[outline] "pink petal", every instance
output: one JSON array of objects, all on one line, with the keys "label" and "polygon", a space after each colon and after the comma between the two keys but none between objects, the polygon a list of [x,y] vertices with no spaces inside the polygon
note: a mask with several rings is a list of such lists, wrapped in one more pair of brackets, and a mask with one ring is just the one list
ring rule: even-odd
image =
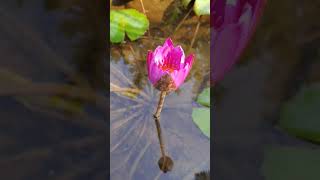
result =
[{"label": "pink petal", "polygon": [[181,86],[180,85],[184,82],[192,67],[193,62],[194,58],[194,55],[192,54],[188,56],[185,61],[184,67],[179,70],[177,70],[170,74],[171,77],[175,83],[175,84],[177,88]]},{"label": "pink petal", "polygon": [[213,40],[211,46],[211,80],[215,83],[221,80],[225,74],[239,58],[239,57],[245,48],[253,33],[260,16],[261,16],[263,8],[268,0],[215,0],[211,5],[212,17],[213,15],[211,24],[213,27],[212,35],[211,36]]},{"label": "pink petal", "polygon": [[165,74],[158,66],[158,64],[155,60],[155,53],[158,53],[158,58],[162,58],[161,53],[159,51],[163,50],[160,48],[163,48],[159,46],[155,51],[153,54],[152,51],[148,51],[147,59],[148,77],[152,84],[156,84],[159,79]]},{"label": "pink petal", "polygon": [[183,64],[184,64],[185,58],[185,56],[183,50],[181,46],[176,46],[178,47],[173,48],[169,53],[165,63],[171,64],[170,65],[172,68],[173,66],[175,70],[179,70],[180,69],[180,65]]},{"label": "pink petal", "polygon": [[185,60],[185,65],[188,64],[190,64],[192,66],[194,59],[195,55],[194,54],[190,54]]},{"label": "pink petal", "polygon": [[241,31],[239,25],[231,25],[223,30],[216,38],[213,45],[212,59],[211,66],[211,77],[214,82],[219,81],[223,76],[226,71],[235,63],[237,54],[236,53],[239,46],[239,42],[240,36]]},{"label": "pink petal", "polygon": [[153,58],[153,52],[150,50],[148,50],[147,59],[147,68],[149,71],[149,67],[151,62]]},{"label": "pink petal", "polygon": [[160,79],[160,78],[166,74],[167,74],[167,73],[163,71],[162,71],[152,60],[149,68],[148,75],[149,79],[154,86]]},{"label": "pink petal", "polygon": [[153,61],[157,64],[163,64],[164,56],[163,52],[163,48],[162,46],[158,46],[155,50],[153,54],[154,55],[152,61]]},{"label": "pink petal", "polygon": [[163,47],[167,47],[171,48],[175,47],[173,45],[172,39],[171,41],[171,38],[167,38],[163,45]]}]

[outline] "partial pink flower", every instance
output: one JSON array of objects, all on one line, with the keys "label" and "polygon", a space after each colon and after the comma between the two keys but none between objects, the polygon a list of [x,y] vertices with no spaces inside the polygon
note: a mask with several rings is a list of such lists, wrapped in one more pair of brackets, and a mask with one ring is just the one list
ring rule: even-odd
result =
[{"label": "partial pink flower", "polygon": [[158,89],[162,91],[167,91],[176,90],[182,84],[189,73],[193,63],[194,58],[194,54],[191,54],[186,58],[183,50],[181,46],[174,47],[172,40],[169,38],[164,42],[163,46],[159,46],[153,51],[148,51],[147,59],[147,63],[148,75],[150,82]]},{"label": "partial pink flower", "polygon": [[251,37],[254,32],[257,23],[262,13],[264,5],[265,5],[267,0],[215,0],[211,5],[211,24],[212,28],[211,35],[211,61],[211,79],[213,83],[216,83],[222,79],[224,75],[232,66],[238,59]]}]

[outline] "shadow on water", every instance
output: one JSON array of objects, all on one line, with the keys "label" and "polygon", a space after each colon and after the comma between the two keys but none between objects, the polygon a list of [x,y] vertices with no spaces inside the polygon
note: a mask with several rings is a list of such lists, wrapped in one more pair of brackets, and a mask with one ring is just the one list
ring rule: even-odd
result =
[{"label": "shadow on water", "polygon": [[[255,180],[266,179],[263,169],[264,157],[270,147],[275,147],[288,146],[296,148],[308,148],[319,149],[319,146],[304,141],[289,135],[285,131],[278,128],[281,107],[301,89],[305,85],[315,82],[319,82],[319,41],[319,35],[320,29],[319,22],[313,18],[319,16],[319,3],[296,1],[282,0],[280,1],[268,1],[265,12],[256,32],[253,40],[240,61],[226,76],[217,88],[216,96],[214,98],[218,101],[216,105],[214,137],[215,141],[213,157],[215,165],[214,174],[215,178],[221,180],[228,180],[232,179],[243,180],[253,179]],[[290,172],[282,172],[289,174]]]},{"label": "shadow on water", "polygon": [[1,21],[0,30],[1,37],[0,46],[1,61],[0,66],[0,115],[1,119],[0,170],[1,179],[103,179],[106,175],[106,154],[105,141],[106,123],[104,117],[106,113],[105,105],[108,101],[104,93],[104,68],[103,64],[105,56],[105,37],[104,30],[105,4],[81,0],[71,1],[59,1],[43,0],[25,1],[21,0],[15,1],[6,0],[0,2],[0,17]]},{"label": "shadow on water", "polygon": [[[195,98],[199,92],[209,85],[210,34],[209,23],[209,17],[205,17],[201,20],[201,24],[197,38],[190,52],[186,52],[189,48],[198,20],[194,14],[190,15],[176,32],[173,31],[187,13],[178,1],[164,0],[166,1],[143,1],[150,24],[150,36],[146,33],[143,37],[134,42],[128,41],[119,45],[114,43],[111,47],[110,84],[111,89],[110,106],[111,111],[110,126],[110,166],[111,179],[137,179],[141,180],[160,179],[193,179],[196,173],[210,169],[210,141],[197,127],[193,122],[191,116]],[[155,123],[153,118],[158,102],[160,92],[153,87],[148,80],[146,68],[146,55],[148,50],[154,50],[158,45],[162,45],[166,37],[171,37],[175,45],[181,45],[187,55],[191,52],[196,54],[195,63],[185,84],[178,90],[169,94],[166,98],[161,115],[161,125],[166,154],[170,156],[174,162],[173,170],[164,174],[158,167],[158,161],[161,156]],[[124,5],[110,8],[134,8],[143,13],[139,0],[134,0]]]}]

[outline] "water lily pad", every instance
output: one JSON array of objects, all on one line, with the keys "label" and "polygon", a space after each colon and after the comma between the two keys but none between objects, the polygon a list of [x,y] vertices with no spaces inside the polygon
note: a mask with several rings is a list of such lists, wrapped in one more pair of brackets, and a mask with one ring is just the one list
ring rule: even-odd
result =
[{"label": "water lily pad", "polygon": [[309,87],[305,88],[299,93],[283,107],[279,123],[279,126],[284,129],[289,133],[298,137],[319,143],[320,143],[320,113],[319,109],[320,105],[320,86],[318,83],[317,85],[313,85]]},{"label": "water lily pad", "polygon": [[192,115],[193,120],[195,123],[206,136],[210,138],[210,109],[208,108],[193,108]]},{"label": "water lily pad", "polygon": [[[183,84],[179,93],[170,93],[166,98],[160,120],[167,154],[171,157],[174,162],[174,166],[171,172],[165,174],[161,172],[158,166],[158,161],[160,157],[160,153],[159,144],[156,131],[156,126],[152,117],[158,102],[159,92],[149,82],[144,86],[139,94],[136,98],[132,98],[116,93],[110,92],[110,177],[115,180],[132,179],[146,180],[155,179],[168,179],[172,180],[193,179],[195,173],[210,168],[210,140],[203,136],[201,132],[192,121],[192,80]],[[115,63],[111,60],[110,69],[110,82],[122,88],[135,88],[133,81],[133,77],[129,70],[129,65],[124,64],[123,60]]]},{"label": "water lily pad", "polygon": [[119,43],[123,41],[126,33],[129,38],[129,39],[133,41],[137,39],[144,34],[147,30],[149,26],[149,22],[146,16],[142,13],[141,13],[134,9],[124,9],[120,10],[111,10],[110,13],[110,39],[112,43]]},{"label": "water lily pad", "polygon": [[309,180],[319,180],[320,174],[319,168],[320,166],[320,150],[318,149],[295,148],[291,147],[273,147],[266,152],[262,170],[266,180],[300,180],[304,179]]},{"label": "water lily pad", "polygon": [[207,88],[203,90],[199,95],[197,99],[197,102],[202,105],[208,107],[210,107],[210,88]]},{"label": "water lily pad", "polygon": [[[210,15],[210,0],[195,0],[193,7],[193,9],[197,16],[204,15]],[[190,4],[191,0],[182,0],[182,4],[186,7]]]},{"label": "water lily pad", "polygon": [[195,13],[199,16],[202,15],[210,15],[210,0],[196,0],[193,8],[194,8]]}]

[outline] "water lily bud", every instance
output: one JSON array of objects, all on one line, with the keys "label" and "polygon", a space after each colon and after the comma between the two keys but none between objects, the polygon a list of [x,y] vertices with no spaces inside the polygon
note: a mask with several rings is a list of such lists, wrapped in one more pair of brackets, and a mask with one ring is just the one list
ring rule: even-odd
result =
[{"label": "water lily bud", "polygon": [[150,81],[154,86],[156,88],[161,91],[172,91],[177,89],[182,84],[189,73],[193,63],[194,58],[194,54],[191,54],[186,58],[183,50],[181,46],[174,47],[171,39],[169,37],[162,46],[158,46],[153,52],[148,50],[147,61],[148,77]]}]

